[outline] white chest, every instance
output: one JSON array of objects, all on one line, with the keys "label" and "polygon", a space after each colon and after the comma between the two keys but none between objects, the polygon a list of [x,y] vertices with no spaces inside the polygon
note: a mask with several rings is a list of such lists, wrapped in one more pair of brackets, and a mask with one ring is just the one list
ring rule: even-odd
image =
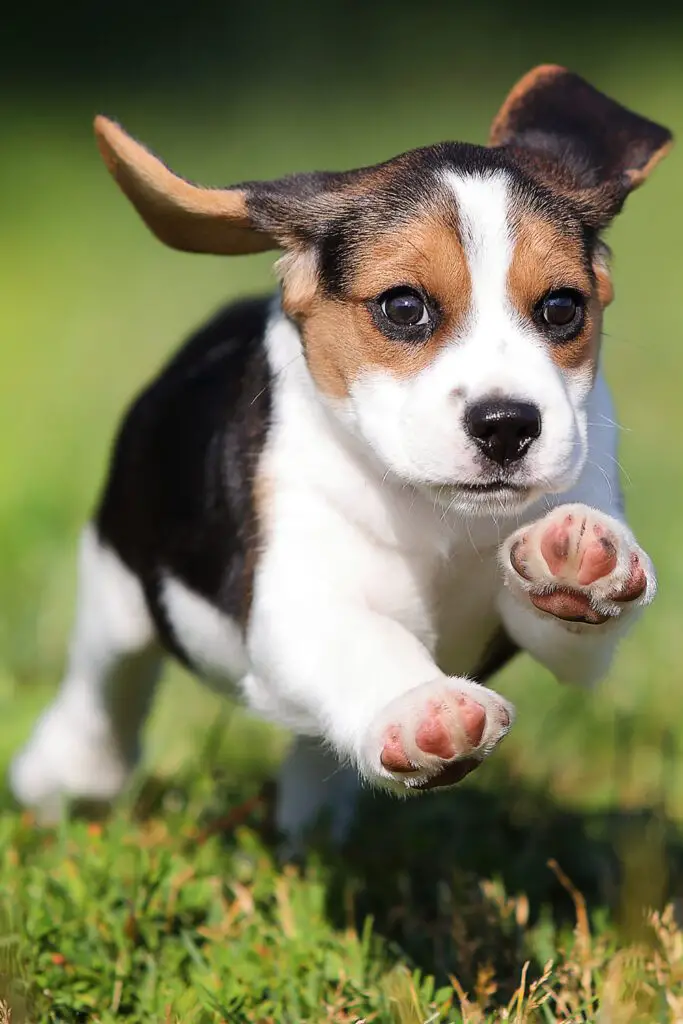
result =
[{"label": "white chest", "polygon": [[436,612],[438,641],[436,659],[441,669],[450,675],[469,674],[480,664],[487,647],[497,630],[499,622],[496,606],[496,596],[500,587],[500,576],[494,551],[475,553],[473,549],[470,553],[460,552],[449,562],[438,590],[438,605]]}]

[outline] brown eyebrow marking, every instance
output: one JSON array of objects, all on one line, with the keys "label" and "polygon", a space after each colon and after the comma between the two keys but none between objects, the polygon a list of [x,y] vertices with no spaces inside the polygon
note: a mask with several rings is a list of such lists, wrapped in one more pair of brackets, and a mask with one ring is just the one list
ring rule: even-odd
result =
[{"label": "brown eyebrow marking", "polygon": [[514,246],[507,279],[508,294],[516,311],[527,321],[541,297],[550,290],[562,288],[573,288],[588,296],[584,327],[576,339],[560,344],[549,343],[551,356],[560,369],[574,370],[585,366],[597,370],[602,309],[601,300],[605,292],[598,274],[590,272],[583,239],[577,234],[564,230],[533,211],[515,211],[513,226]]}]

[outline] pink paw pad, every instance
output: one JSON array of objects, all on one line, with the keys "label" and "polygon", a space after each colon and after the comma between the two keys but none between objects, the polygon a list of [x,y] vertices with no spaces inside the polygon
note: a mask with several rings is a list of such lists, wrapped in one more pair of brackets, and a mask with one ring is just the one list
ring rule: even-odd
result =
[{"label": "pink paw pad", "polygon": [[[615,544],[608,538],[599,535],[597,540],[591,542],[585,547],[578,569],[577,580],[580,585],[587,586],[608,575],[613,572],[617,565],[617,552]],[[598,526],[594,529],[597,533]]]},{"label": "pink paw pad", "polygon": [[449,760],[455,757],[457,752],[453,739],[446,723],[441,719],[439,706],[433,706],[428,716],[417,729],[415,736],[415,741],[419,749],[426,753],[432,754],[445,760]]},{"label": "pink paw pad", "polygon": [[400,773],[413,771],[415,767],[409,759],[405,751],[400,732],[400,726],[392,726],[388,729],[387,734],[380,758],[381,764],[389,771]]},{"label": "pink paw pad", "polygon": [[638,555],[634,552],[631,556],[629,577],[624,590],[615,596],[615,600],[623,602],[633,601],[642,596],[647,586],[647,577],[641,565]]},{"label": "pink paw pad", "polygon": [[586,622],[592,624],[600,624],[607,621],[607,616],[599,614],[591,607],[589,598],[582,593],[563,588],[558,588],[549,593],[529,595],[532,603],[540,610],[567,621]]},{"label": "pink paw pad", "polygon": [[561,523],[551,525],[545,530],[540,543],[540,552],[548,568],[552,575],[568,580],[572,579],[581,586],[588,586],[613,572],[617,565],[617,549],[613,541],[608,537],[600,524],[594,524],[589,533],[587,520],[583,519],[578,526],[573,515],[567,515]]},{"label": "pink paw pad", "polygon": [[[433,701],[429,703],[427,715],[417,730],[415,737],[418,748],[424,752],[432,754],[446,760],[450,760],[460,752],[456,747],[453,735],[452,711],[443,704]],[[476,747],[481,740],[486,722],[486,712],[480,704],[464,695],[455,695],[455,702],[458,706],[460,726],[472,747]]]},{"label": "pink paw pad", "polygon": [[552,575],[560,575],[565,567],[570,554],[570,528],[573,521],[572,516],[567,516],[563,523],[549,527],[543,536],[541,543],[541,553]]},{"label": "pink paw pad", "polygon": [[[414,733],[414,743],[419,752],[435,756],[445,761],[449,761],[475,748],[480,744],[486,725],[486,711],[482,705],[464,694],[453,694],[448,702],[435,700],[428,702],[425,715]],[[418,767],[409,756],[398,725],[387,728],[380,760],[384,768],[392,772],[403,773],[415,771]],[[506,728],[510,720],[506,721],[502,725]]]},{"label": "pink paw pad", "polygon": [[[648,577],[637,552],[633,550],[631,538],[623,535],[621,526],[591,508],[575,507],[569,513],[560,509],[519,532],[511,544],[509,555],[510,564],[517,574],[529,584],[528,598],[536,608],[559,619],[600,625],[619,612],[604,602],[628,603],[642,597],[648,585]],[[628,574],[624,572],[624,554],[630,559]]]}]

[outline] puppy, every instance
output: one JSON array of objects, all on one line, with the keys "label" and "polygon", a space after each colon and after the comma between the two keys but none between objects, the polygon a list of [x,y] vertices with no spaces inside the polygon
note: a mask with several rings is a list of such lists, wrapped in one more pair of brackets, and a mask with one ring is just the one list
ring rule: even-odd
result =
[{"label": "puppy", "polygon": [[172,654],[204,679],[242,696],[251,709],[292,729],[298,738],[281,775],[277,822],[293,843],[350,775],[402,795],[455,784],[492,754],[513,723],[513,707],[483,683],[518,650],[526,650],[560,679],[588,685],[606,673],[618,641],[656,594],[654,569],[626,523],[615,466],[616,435],[610,397],[600,370],[601,325],[612,291],[603,231],[671,146],[670,132],[619,105],[561,67],[541,66],[514,87],[492,125],[489,147],[449,142],[413,151],[373,167],[208,190],[179,178],[111,120],[96,118],[96,137],[107,168],[152,232],[175,250],[230,255],[280,248],[278,296],[234,303],[198,331],[133,403],[118,435],[103,496],[82,537],[77,615],[63,687],[10,769],[17,799],[49,817],[66,797],[110,799],[120,792],[139,758],[139,734],[166,654]]}]

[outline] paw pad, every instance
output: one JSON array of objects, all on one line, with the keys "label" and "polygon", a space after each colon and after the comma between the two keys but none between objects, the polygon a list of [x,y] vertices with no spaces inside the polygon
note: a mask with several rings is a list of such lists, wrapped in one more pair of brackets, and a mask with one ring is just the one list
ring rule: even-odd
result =
[{"label": "paw pad", "polygon": [[419,686],[393,701],[378,722],[379,761],[384,772],[391,772],[395,783],[412,789],[431,788],[453,785],[477,767],[509,730],[513,713],[511,706],[493,691],[466,680],[451,683],[435,682]]}]

